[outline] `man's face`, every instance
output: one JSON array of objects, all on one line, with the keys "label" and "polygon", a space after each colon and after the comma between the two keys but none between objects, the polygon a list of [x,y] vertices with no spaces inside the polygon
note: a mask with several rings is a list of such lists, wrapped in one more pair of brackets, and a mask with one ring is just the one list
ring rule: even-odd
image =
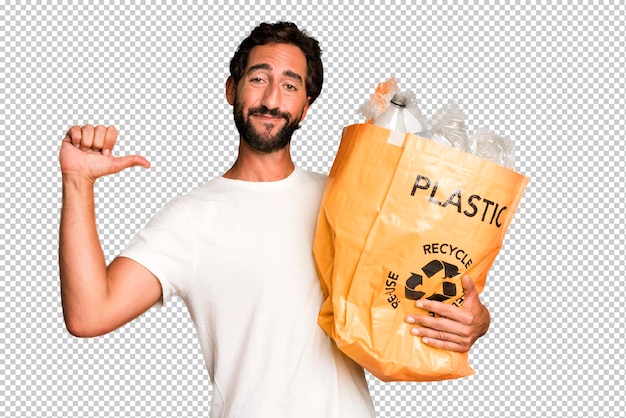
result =
[{"label": "man's face", "polygon": [[288,44],[268,44],[252,48],[250,53],[247,66],[243,76],[236,86],[230,78],[227,84],[227,97],[230,104],[234,105],[235,123],[242,139],[252,148],[260,152],[269,153],[282,149],[289,144],[292,135],[306,115],[309,105],[309,100],[305,89],[306,65],[306,58],[298,47]]}]

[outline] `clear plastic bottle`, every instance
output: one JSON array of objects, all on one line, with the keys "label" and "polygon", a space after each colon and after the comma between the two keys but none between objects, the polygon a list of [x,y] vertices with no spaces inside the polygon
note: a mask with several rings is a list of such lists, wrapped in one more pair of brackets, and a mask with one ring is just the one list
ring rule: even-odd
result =
[{"label": "clear plastic bottle", "polygon": [[412,133],[419,136],[429,137],[427,130],[425,128],[421,111],[416,104],[413,96],[405,93],[396,93],[392,98],[388,107],[382,114],[373,121],[373,124],[395,131],[405,133]]},{"label": "clear plastic bottle", "polygon": [[388,107],[381,115],[374,119],[373,124],[390,130],[404,133],[408,132],[406,125],[405,126],[404,113],[406,108],[406,104],[399,94],[395,94],[391,100]]}]

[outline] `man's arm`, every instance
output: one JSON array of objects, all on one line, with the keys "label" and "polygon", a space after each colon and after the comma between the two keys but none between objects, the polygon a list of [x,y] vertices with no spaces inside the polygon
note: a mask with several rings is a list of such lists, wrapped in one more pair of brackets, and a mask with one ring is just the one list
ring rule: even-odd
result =
[{"label": "man's arm", "polygon": [[156,277],[137,262],[124,258],[117,258],[107,268],[97,231],[94,198],[94,183],[97,178],[118,172],[126,168],[137,166],[149,167],[148,161],[139,156],[114,157],[111,152],[117,139],[117,132],[113,126],[72,126],[63,140],[59,154],[63,186],[63,194],[60,227],[59,250],[59,262],[63,311],[68,331],[75,336],[90,337],[104,334],[114,330],[140,315],[157,302],[161,296],[161,287]]}]

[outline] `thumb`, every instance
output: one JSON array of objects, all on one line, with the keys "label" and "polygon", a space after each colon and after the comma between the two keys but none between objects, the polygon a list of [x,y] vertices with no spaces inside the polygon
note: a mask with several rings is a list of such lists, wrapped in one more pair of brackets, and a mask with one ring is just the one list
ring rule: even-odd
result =
[{"label": "thumb", "polygon": [[474,282],[469,275],[465,274],[462,277],[462,284],[465,296],[464,299],[464,304],[471,300],[472,301],[478,298],[478,292],[475,286]]},{"label": "thumb", "polygon": [[150,164],[144,157],[137,155],[128,155],[130,156],[116,157],[111,157],[110,168],[110,174],[118,173],[123,170],[131,167],[140,166],[146,168],[150,168]]}]

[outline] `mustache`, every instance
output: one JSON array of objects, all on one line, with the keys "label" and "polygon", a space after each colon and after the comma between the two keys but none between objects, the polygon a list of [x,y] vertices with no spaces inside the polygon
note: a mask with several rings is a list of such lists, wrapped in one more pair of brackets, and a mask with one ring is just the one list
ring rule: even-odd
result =
[{"label": "mustache", "polygon": [[274,117],[278,117],[286,119],[288,121],[290,121],[290,115],[285,112],[281,112],[278,108],[270,109],[264,106],[258,107],[249,109],[248,114],[249,116],[256,115],[268,115]]}]

